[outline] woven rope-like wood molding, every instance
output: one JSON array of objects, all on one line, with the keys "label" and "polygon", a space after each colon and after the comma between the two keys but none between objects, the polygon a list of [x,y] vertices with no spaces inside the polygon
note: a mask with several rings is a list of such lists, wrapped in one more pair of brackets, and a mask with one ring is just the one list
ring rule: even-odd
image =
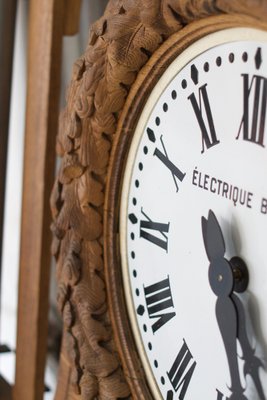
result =
[{"label": "woven rope-like wood molding", "polygon": [[[193,40],[217,29],[230,26],[253,25],[267,17],[267,3],[263,0],[111,0],[102,18],[92,26],[86,52],[75,62],[72,78],[67,97],[67,105],[61,116],[57,144],[57,153],[62,159],[51,197],[51,207],[54,221],[52,225],[53,236],[52,251],[57,260],[58,304],[63,316],[64,331],[57,399],[92,399],[108,400],[125,398],[150,399],[150,395],[143,383],[139,383],[139,370],[131,371],[131,354],[124,354],[120,342],[124,337],[117,332],[124,329],[116,321],[116,309],[107,296],[107,283],[104,272],[104,252],[103,219],[107,177],[113,144],[131,107],[130,89],[136,80],[142,81],[142,75],[138,74],[154,53],[167,46],[173,34],[181,31],[180,50]],[[207,18],[212,16],[221,16],[216,22]],[[255,17],[255,21],[247,19],[239,14]],[[114,288],[109,280],[108,287],[109,294]]]}]

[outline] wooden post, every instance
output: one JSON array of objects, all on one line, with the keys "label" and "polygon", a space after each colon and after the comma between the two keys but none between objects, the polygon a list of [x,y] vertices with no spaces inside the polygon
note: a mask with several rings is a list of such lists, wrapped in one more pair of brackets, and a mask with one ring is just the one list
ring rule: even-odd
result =
[{"label": "wooden post", "polygon": [[50,231],[50,220],[51,222],[49,199],[54,178],[55,158],[55,141],[58,125],[59,97],[60,87],[62,41],[63,34],[73,34],[77,32],[79,23],[80,0],[31,0],[30,5],[29,28],[29,42],[26,123],[24,161],[23,196],[21,239],[19,293],[16,368],[16,375],[13,393],[13,400],[38,400],[43,398],[44,386],[44,374],[47,344],[48,306],[49,279],[51,258],[50,253],[51,236]]},{"label": "wooden post", "polygon": [[44,373],[47,343],[48,307],[48,297],[50,266],[50,217],[49,198],[53,182],[55,161],[55,140],[57,129],[61,63],[62,40],[64,23],[64,0],[32,0],[30,4],[29,27],[29,40],[27,98],[23,193],[21,241],[18,315],[16,374],[14,393],[14,400],[37,400],[43,398],[44,386]]},{"label": "wooden post", "polygon": [[0,1],[0,64],[1,68],[0,81],[0,278],[1,276],[2,252],[3,224],[5,189],[6,168],[7,150],[8,139],[9,119],[10,99],[13,57],[14,45],[15,22],[16,16],[17,0],[12,0],[8,1]]}]

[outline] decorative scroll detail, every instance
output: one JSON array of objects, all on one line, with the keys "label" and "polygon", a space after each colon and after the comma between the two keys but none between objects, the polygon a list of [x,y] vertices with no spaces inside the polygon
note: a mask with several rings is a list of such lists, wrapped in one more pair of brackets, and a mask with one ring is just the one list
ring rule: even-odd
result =
[{"label": "decorative scroll detail", "polygon": [[65,352],[64,356],[71,371],[71,392],[75,398],[108,400],[127,398],[131,396],[114,343],[108,310],[103,267],[103,212],[106,178],[109,162],[111,148],[119,117],[129,91],[139,72],[151,56],[169,36],[178,31],[191,21],[222,13],[242,13],[261,17],[267,14],[267,4],[265,0],[190,0],[111,0],[103,17],[92,26],[88,46],[85,53],[74,65],[72,78],[67,97],[67,105],[60,118],[60,124],[57,142],[57,152],[62,158],[61,164],[51,197],[51,207],[54,221],[52,225],[53,238],[52,252],[57,261],[58,297],[58,304],[63,316]]}]

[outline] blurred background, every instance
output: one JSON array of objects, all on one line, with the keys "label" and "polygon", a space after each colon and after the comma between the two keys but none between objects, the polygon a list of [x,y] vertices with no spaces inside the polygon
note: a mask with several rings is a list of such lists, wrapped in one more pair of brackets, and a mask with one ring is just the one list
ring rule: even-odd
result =
[{"label": "blurred background", "polygon": [[[0,343],[1,347],[0,360],[0,374],[9,384],[14,385],[16,340],[19,263],[21,207],[22,191],[23,161],[27,78],[27,47],[28,37],[29,3],[36,0],[17,0],[15,25],[11,97],[9,126],[6,181],[4,223],[2,249],[1,295],[0,330]],[[64,107],[66,89],[70,80],[73,62],[82,54],[86,47],[90,25],[103,14],[107,0],[82,0],[79,33],[73,36],[63,37],[63,51],[62,64],[60,108]],[[44,395],[45,400],[53,400],[57,377],[58,357],[61,335],[61,319],[57,310],[56,295],[55,266],[51,259],[50,305],[49,320],[48,353],[45,378],[45,382],[47,390]],[[10,0],[0,0],[0,14],[1,12],[1,3]]]}]

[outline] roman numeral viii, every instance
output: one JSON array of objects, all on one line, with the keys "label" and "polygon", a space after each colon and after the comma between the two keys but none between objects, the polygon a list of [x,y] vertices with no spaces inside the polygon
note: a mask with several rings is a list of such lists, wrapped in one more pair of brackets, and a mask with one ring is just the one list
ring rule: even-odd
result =
[{"label": "roman numeral viii", "polygon": [[[175,392],[179,392],[179,397],[178,395],[179,400],[183,400],[184,399],[190,383],[196,366],[196,361],[193,360],[193,357],[184,339],[183,344],[170,370],[167,374]],[[173,398],[171,390],[167,394],[167,400],[171,399]]]},{"label": "roman numeral viii", "polygon": [[266,118],[267,92],[267,79],[261,76],[255,75],[250,79],[248,74],[242,74],[243,80],[243,115],[239,129],[237,139],[240,137],[241,131],[244,140],[252,142],[259,145],[264,146],[264,138]]},{"label": "roman numeral viii", "polygon": [[211,109],[207,91],[207,83],[199,88],[198,93],[199,100],[198,102],[194,93],[191,94],[188,98],[191,102],[194,111],[201,131],[202,137],[202,154],[205,150],[205,146],[208,149],[216,145],[221,142],[217,138]]},{"label": "roman numeral viii", "polygon": [[170,312],[163,312],[169,309],[174,307],[173,302],[170,285],[169,278],[168,276],[167,278],[144,288],[145,297],[149,318],[156,319],[152,326],[153,334],[174,317],[176,314],[174,311]]},{"label": "roman numeral viii", "polygon": [[170,223],[165,223],[155,222],[150,219],[145,213],[142,207],[141,211],[142,215],[147,219],[140,221],[140,237],[145,239],[161,248],[167,252],[168,250],[168,238],[167,233],[168,235]]}]

